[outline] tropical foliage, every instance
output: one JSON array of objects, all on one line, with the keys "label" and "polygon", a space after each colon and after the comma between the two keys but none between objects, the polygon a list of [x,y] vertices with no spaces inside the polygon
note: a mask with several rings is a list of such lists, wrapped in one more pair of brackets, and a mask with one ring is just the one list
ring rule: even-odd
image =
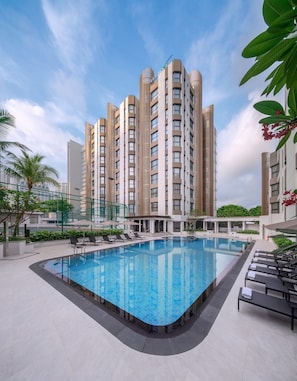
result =
[{"label": "tropical foliage", "polygon": [[217,209],[217,217],[234,217],[255,216],[260,216],[261,214],[261,206],[259,206],[249,209],[249,210],[242,206],[231,204],[220,207],[220,208]]},{"label": "tropical foliage", "polygon": [[[278,102],[270,100],[266,100],[258,102],[254,106],[258,111],[267,115],[258,122],[262,125],[264,139],[268,140],[274,138],[280,139],[277,149],[281,148],[288,140],[292,132],[297,126],[297,16],[297,0],[264,0],[262,10],[267,29],[252,40],[244,49],[242,53],[243,57],[248,58],[255,58],[255,62],[241,80],[240,85],[245,83],[253,77],[258,75],[272,67],[272,70],[265,80],[269,83],[261,95],[267,96],[271,94],[275,95],[283,89],[287,90],[287,110]],[[294,136],[294,142],[297,143],[297,131]]]}]

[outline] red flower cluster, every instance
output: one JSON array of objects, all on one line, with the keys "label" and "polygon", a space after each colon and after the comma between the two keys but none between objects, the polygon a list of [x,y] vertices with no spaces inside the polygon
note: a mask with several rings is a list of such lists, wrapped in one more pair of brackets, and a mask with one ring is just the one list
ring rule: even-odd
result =
[{"label": "red flower cluster", "polygon": [[270,140],[274,138],[281,138],[287,134],[292,130],[297,127],[297,123],[287,124],[283,124],[279,122],[278,123],[272,124],[263,124],[262,127],[263,134],[264,140]]},{"label": "red flower cluster", "polygon": [[297,203],[297,193],[296,195],[295,191],[285,191],[283,195],[284,197],[282,204],[286,206],[288,206],[293,205]]}]

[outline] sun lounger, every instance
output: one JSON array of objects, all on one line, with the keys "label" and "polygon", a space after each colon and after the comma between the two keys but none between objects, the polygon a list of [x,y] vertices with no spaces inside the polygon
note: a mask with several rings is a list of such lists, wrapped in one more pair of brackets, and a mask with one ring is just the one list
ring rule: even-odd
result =
[{"label": "sun lounger", "polygon": [[248,281],[262,284],[265,288],[265,293],[266,295],[268,291],[272,291],[281,293],[283,297],[289,298],[289,291],[288,289],[279,278],[275,277],[271,277],[266,275],[260,274],[250,271],[248,271],[245,277],[245,287],[247,282]]},{"label": "sun lounger", "polygon": [[297,303],[293,303],[284,299],[265,294],[252,290],[251,293],[251,297],[244,297],[242,294],[243,288],[240,288],[238,298],[238,312],[240,305],[240,301],[248,303],[268,310],[274,312],[290,317],[291,321],[291,329],[294,330],[294,321],[297,317]]},{"label": "sun lounger", "polygon": [[86,245],[84,242],[80,242],[77,237],[73,237],[75,236],[71,237],[70,238],[70,243],[71,245],[74,249],[74,254],[77,254],[77,249],[80,249],[81,253],[85,251],[84,250]]},{"label": "sun lounger", "polygon": [[94,244],[95,245],[101,244],[102,242],[102,240],[100,239],[95,239],[97,238],[93,235],[89,235],[89,242]]},{"label": "sun lounger", "polygon": [[116,242],[107,235],[103,235],[102,237],[103,241],[110,243]]},{"label": "sun lounger", "polygon": [[132,236],[131,238],[128,233],[124,233],[124,237],[125,236],[127,240],[133,240]]},{"label": "sun lounger", "polygon": [[277,268],[273,268],[261,265],[257,265],[256,263],[251,263],[248,269],[256,272],[264,273],[277,276],[284,276],[289,272],[282,271]]},{"label": "sun lounger", "polygon": [[290,250],[297,250],[297,244],[295,241],[295,243],[282,247],[280,247],[272,251],[256,250],[256,252],[261,253],[276,255],[284,252]]}]

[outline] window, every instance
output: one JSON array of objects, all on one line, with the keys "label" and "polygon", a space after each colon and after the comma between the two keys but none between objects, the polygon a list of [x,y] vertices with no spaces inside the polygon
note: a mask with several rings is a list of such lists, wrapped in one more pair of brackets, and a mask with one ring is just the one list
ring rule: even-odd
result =
[{"label": "window", "polygon": [[100,184],[103,185],[105,184],[105,177],[101,176],[100,179]]},{"label": "window", "polygon": [[271,167],[271,177],[274,178],[278,176],[279,172],[279,164],[277,164]]},{"label": "window", "polygon": [[181,121],[179,120],[173,120],[173,130],[180,130],[181,128]]},{"label": "window", "polygon": [[156,145],[152,147],[151,150],[151,156],[154,156],[158,154],[158,145]]},{"label": "window", "polygon": [[105,154],[105,146],[100,146],[100,154]]},{"label": "window", "polygon": [[175,178],[179,178],[180,180],[181,174],[181,170],[182,169],[178,168],[173,167],[173,177]]},{"label": "window", "polygon": [[193,143],[194,143],[194,137],[192,133],[190,133],[190,142]]},{"label": "window", "polygon": [[173,114],[180,114],[181,106],[180,104],[173,104]]},{"label": "window", "polygon": [[166,94],[165,97],[165,103],[167,106],[168,102],[168,94]]},{"label": "window", "polygon": [[151,94],[151,101],[152,101],[157,98],[158,94],[158,89],[155,89]]},{"label": "window", "polygon": [[276,203],[272,203],[271,206],[271,213],[274,214],[278,214],[279,212],[279,204],[277,201]]},{"label": "window", "polygon": [[194,150],[191,146],[190,148],[190,156],[193,157],[194,155]]},{"label": "window", "polygon": [[135,139],[135,130],[134,129],[130,129],[128,130],[129,138],[130,139]]},{"label": "window", "polygon": [[134,189],[135,187],[135,180],[130,179],[128,182],[128,186],[130,189]]},{"label": "window", "polygon": [[278,196],[279,194],[279,185],[277,182],[275,185],[274,183],[271,187],[271,196]]},{"label": "window", "polygon": [[173,98],[176,98],[174,99],[178,98],[178,99],[180,98],[181,90],[180,88],[173,88]]},{"label": "window", "polygon": [[158,140],[158,131],[157,131],[152,134],[151,135],[151,142],[154,142]]},{"label": "window", "polygon": [[191,187],[190,192],[190,198],[194,198],[194,191]]},{"label": "window", "polygon": [[176,211],[180,211],[181,209],[181,200],[175,200],[174,198],[173,203],[173,210]]},{"label": "window", "polygon": [[158,197],[158,188],[152,188],[151,191],[151,197]]},{"label": "window", "polygon": [[173,183],[173,194],[178,195],[180,195],[181,191],[181,184]]},{"label": "window", "polygon": [[129,151],[135,151],[135,143],[134,142],[130,142],[129,141],[128,146]]},{"label": "window", "polygon": [[120,127],[116,128],[115,133],[117,135],[119,135],[120,131],[120,128],[118,128]]},{"label": "window", "polygon": [[105,156],[100,156],[100,164],[105,164]]},{"label": "window", "polygon": [[129,192],[129,201],[134,201],[135,197],[135,193],[133,192]]},{"label": "window", "polygon": [[129,124],[129,126],[135,126],[135,118],[134,117],[130,117],[128,118]]},{"label": "window", "polygon": [[129,214],[134,214],[135,212],[135,205],[133,204],[128,204],[128,208]]},{"label": "window", "polygon": [[151,164],[151,170],[157,170],[158,168],[158,159],[156,159],[152,161]]},{"label": "window", "polygon": [[190,184],[193,185],[194,183],[194,179],[193,175],[190,175]]},{"label": "window", "polygon": [[135,155],[131,154],[129,154],[128,157],[129,163],[135,163]]},{"label": "window", "polygon": [[190,115],[193,116],[194,110],[192,106],[190,104]]},{"label": "window", "polygon": [[180,163],[181,161],[181,153],[179,152],[174,151],[173,154],[173,162],[176,163]]},{"label": "window", "polygon": [[151,184],[157,184],[158,182],[158,174],[155,174],[151,175]]},{"label": "window", "polygon": [[190,100],[193,104],[194,98],[194,96],[192,91],[190,91]]},{"label": "window", "polygon": [[116,139],[116,146],[119,146],[120,144],[120,138]]},{"label": "window", "polygon": [[104,195],[105,193],[105,187],[100,187],[100,195]]},{"label": "window", "polygon": [[106,130],[104,125],[100,125],[100,131],[101,133],[105,133]]},{"label": "window", "polygon": [[131,113],[135,113],[135,105],[133,104],[129,104],[128,107],[128,112]]},{"label": "window", "polygon": [[193,121],[194,120],[190,119],[190,128],[193,129],[194,125]]},{"label": "window", "polygon": [[120,149],[116,150],[116,155],[115,153],[116,158],[119,158],[120,156],[120,150],[118,150]]},{"label": "window", "polygon": [[105,137],[106,136],[102,135],[100,137],[100,143],[103,144],[105,143]]},{"label": "window", "polygon": [[115,120],[115,124],[118,124],[120,121],[120,116],[118,115]]},{"label": "window", "polygon": [[151,127],[152,129],[158,126],[158,117],[154,118],[151,122]]},{"label": "window", "polygon": [[115,165],[116,169],[119,169],[120,167],[120,161],[118,161],[120,160],[116,161]]},{"label": "window", "polygon": [[194,169],[194,164],[191,160],[190,163],[190,171],[192,171],[193,173]]},{"label": "window", "polygon": [[173,82],[180,82],[181,80],[181,72],[174,71],[173,74]]},{"label": "window", "polygon": [[100,166],[100,174],[105,174],[105,166]]},{"label": "window", "polygon": [[129,169],[129,176],[135,176],[135,167],[129,167],[128,171]]},{"label": "window", "polygon": [[158,202],[152,202],[151,205],[151,211],[154,212],[158,211]]},{"label": "window", "polygon": [[181,137],[179,136],[173,136],[173,146],[180,146],[181,144]]},{"label": "window", "polygon": [[155,103],[151,108],[151,115],[152,115],[158,111],[158,103]]}]

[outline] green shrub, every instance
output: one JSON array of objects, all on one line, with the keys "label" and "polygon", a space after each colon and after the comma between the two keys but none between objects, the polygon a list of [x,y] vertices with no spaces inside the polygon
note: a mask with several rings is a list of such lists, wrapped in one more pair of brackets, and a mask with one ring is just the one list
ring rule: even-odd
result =
[{"label": "green shrub", "polygon": [[244,230],[242,231],[237,231],[237,233],[242,234],[259,234],[259,231],[255,230]]},{"label": "green shrub", "polygon": [[291,240],[284,236],[275,236],[277,237],[273,237],[272,236],[273,240],[278,247],[284,247],[289,245],[293,243],[293,241],[291,241]]}]

